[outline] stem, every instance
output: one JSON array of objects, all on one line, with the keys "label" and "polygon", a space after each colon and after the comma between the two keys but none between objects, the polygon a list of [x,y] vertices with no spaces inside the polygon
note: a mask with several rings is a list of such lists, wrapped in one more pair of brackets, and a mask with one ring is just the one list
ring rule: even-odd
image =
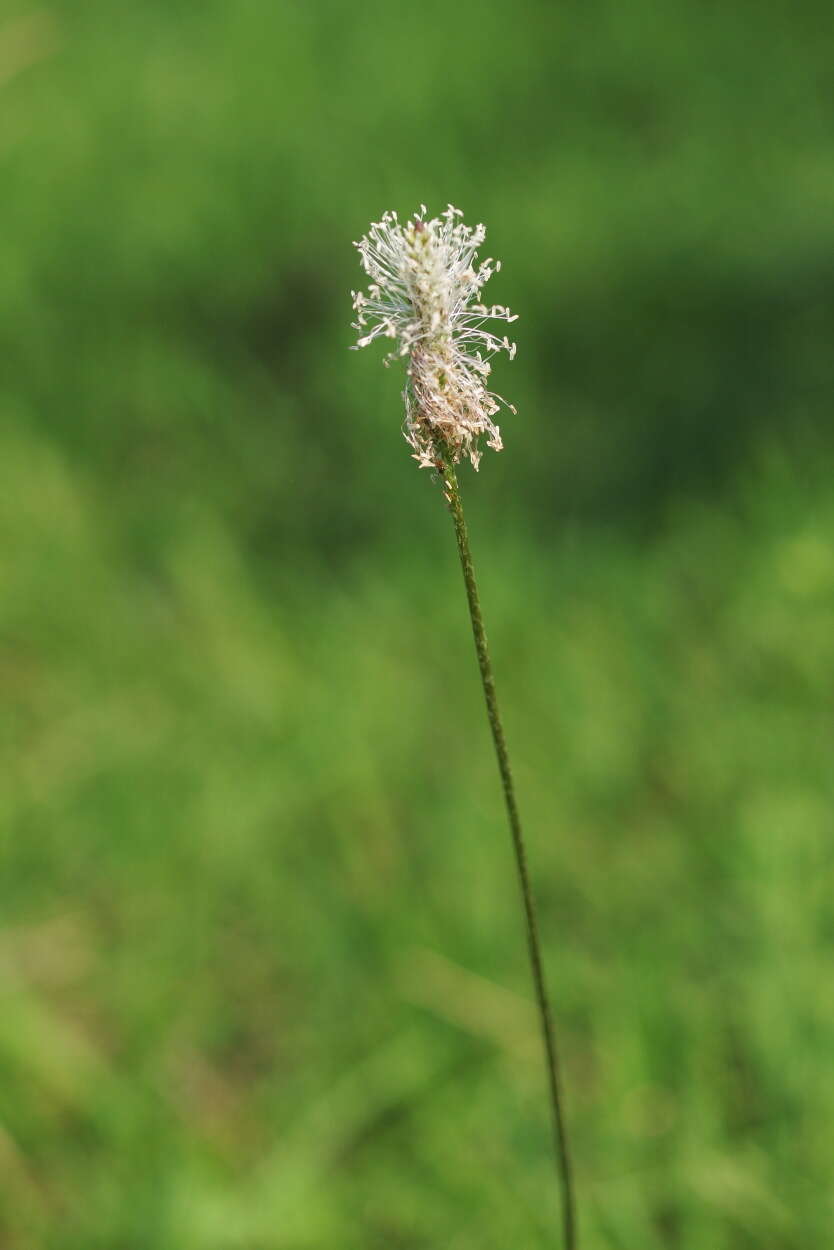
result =
[{"label": "stem", "polygon": [[445,456],[442,469],[443,484],[454,524],[484,694],[510,825],[523,904],[529,954],[544,1046],[552,1116],[553,1138],[557,1171],[562,1195],[563,1234],[565,1250],[576,1250],[576,1220],[571,1158],[566,1127],[555,1033],[545,982],[535,903],[528,870],[526,849],[521,826],[504,732],[500,716],[467,531],[457,478],[451,459]]}]

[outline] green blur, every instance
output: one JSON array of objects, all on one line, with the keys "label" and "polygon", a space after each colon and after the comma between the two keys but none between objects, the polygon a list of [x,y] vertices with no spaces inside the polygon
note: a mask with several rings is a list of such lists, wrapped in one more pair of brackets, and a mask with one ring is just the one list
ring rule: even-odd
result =
[{"label": "green blur", "polygon": [[0,788],[0,1246],[5,1250],[541,1250],[559,1245],[545,1090],[514,871],[448,513],[400,435],[402,375],[381,367],[383,344],[351,354],[350,289],[363,283],[352,243],[384,210],[459,205],[504,265],[484,294],[518,311],[516,362],[496,361],[495,386],[519,407],[501,422],[506,450],[460,476],[539,903],[574,1144],[583,1250],[823,1250],[834,1226],[834,482],[834,128],[830,5],[536,0],[350,4],[333,0],[63,0],[39,9],[11,1],[0,21],[0,658],[4,784]]}]

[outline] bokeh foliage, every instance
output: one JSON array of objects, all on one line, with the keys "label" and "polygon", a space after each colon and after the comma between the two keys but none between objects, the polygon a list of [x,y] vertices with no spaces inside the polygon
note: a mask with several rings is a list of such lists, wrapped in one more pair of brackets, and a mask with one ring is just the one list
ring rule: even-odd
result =
[{"label": "bokeh foliage", "polygon": [[542,1077],[515,888],[450,531],[438,490],[411,463],[398,432],[400,379],[369,352],[349,356],[349,289],[361,279],[350,244],[383,209],[459,203],[506,264],[491,294],[520,312],[518,360],[495,377],[521,411],[503,425],[507,450],[463,478],[488,622],[531,847],[565,1063],[586,1250],[797,1250],[826,1245],[834,1219],[832,744],[834,679],[834,492],[830,480],[834,321],[834,185],[830,7],[820,4],[458,2],[387,4],[65,0],[41,9],[12,4],[0,22],[0,155],[4,188],[0,242],[0,664],[4,683],[0,1065],[0,1244],[9,1250],[429,1250],[553,1246],[555,1215]]}]

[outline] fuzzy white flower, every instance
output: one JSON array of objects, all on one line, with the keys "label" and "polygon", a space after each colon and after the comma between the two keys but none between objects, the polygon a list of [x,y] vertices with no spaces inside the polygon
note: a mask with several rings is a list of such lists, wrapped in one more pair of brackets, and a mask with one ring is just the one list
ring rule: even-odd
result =
[{"label": "fuzzy white flower", "polygon": [[476,470],[481,456],[480,441],[484,435],[489,448],[502,450],[499,427],[491,420],[503,404],[514,413],[516,408],[486,388],[491,356],[504,349],[513,359],[516,344],[481,327],[490,319],[511,322],[517,318],[507,308],[475,302],[483,286],[501,264],[491,259],[479,262],[476,255],[486,236],[485,226],[468,227],[460,220],[462,213],[451,205],[441,217],[427,220],[425,206],[402,226],[395,212],[387,212],[356,245],[371,283],[367,294],[352,292],[357,319],[353,326],[362,334],[355,347],[364,347],[382,335],[398,342],[384,363],[408,357],[404,433],[420,466],[434,468],[448,455],[455,464],[467,455]]}]

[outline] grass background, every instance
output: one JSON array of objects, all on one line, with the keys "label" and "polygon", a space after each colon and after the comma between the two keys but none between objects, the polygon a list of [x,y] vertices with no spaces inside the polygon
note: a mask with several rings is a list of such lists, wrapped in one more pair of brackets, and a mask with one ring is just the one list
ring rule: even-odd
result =
[{"label": "grass background", "polygon": [[830,6],[536,0],[393,4],[58,0],[47,8],[5,5],[0,23],[0,657],[4,783],[0,796],[0,1244],[6,1250],[501,1250],[553,1246],[556,1218],[542,1072],[512,868],[448,516],[399,436],[401,381],[370,352],[349,355],[349,289],[361,279],[351,244],[384,209],[459,204],[506,264],[489,294],[520,312],[518,360],[495,375],[520,412],[504,422],[505,451],[462,480],[502,701],[528,833],[564,1059],[586,1250],[799,1250],[826,1245],[834,1222],[833,790],[834,574],[831,402],[834,379],[834,121]]}]

